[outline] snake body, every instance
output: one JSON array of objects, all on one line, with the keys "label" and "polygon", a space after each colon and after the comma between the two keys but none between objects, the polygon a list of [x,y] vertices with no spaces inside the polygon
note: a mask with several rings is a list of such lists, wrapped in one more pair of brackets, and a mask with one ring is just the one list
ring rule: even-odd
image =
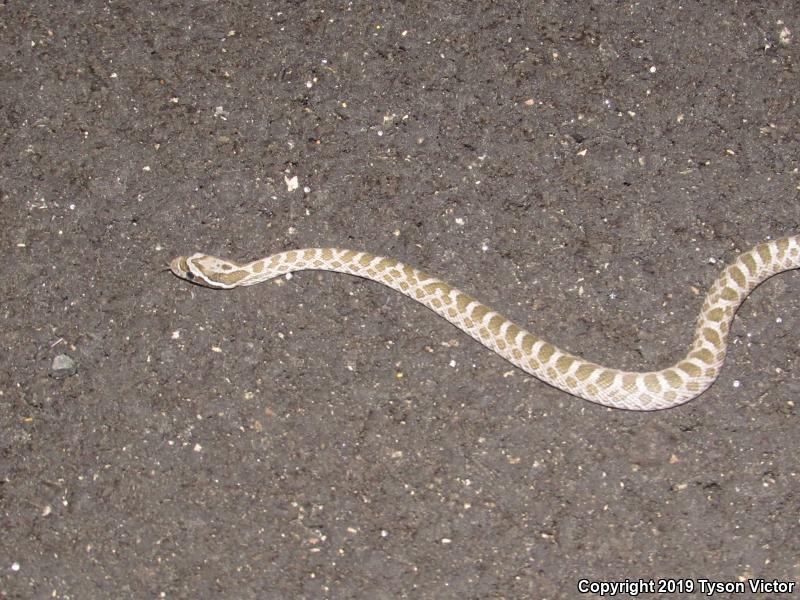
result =
[{"label": "snake body", "polygon": [[730,326],[737,309],[754,288],[768,278],[783,271],[800,268],[800,235],[763,242],[741,255],[720,274],[707,293],[697,322],[692,345],[686,356],[675,364],[661,370],[645,372],[627,372],[599,365],[558,348],[528,331],[451,285],[418,269],[393,259],[353,250],[330,248],[313,248],[281,252],[249,263],[239,263],[199,253],[175,258],[170,262],[170,270],[177,276],[203,286],[226,289],[256,284],[292,272],[306,270],[323,270],[349,274],[379,282],[423,304],[481,343],[524,371],[545,382],[568,393],[605,406],[640,411],[664,409],[680,405],[700,395],[715,381],[725,360]]}]

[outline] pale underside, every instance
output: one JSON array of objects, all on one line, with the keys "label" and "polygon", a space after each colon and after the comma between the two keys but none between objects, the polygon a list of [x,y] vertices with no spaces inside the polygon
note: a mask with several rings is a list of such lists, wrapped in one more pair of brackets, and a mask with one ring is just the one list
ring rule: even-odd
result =
[{"label": "pale underside", "polygon": [[668,368],[649,372],[627,372],[599,365],[560,349],[519,326],[468,295],[437,278],[393,259],[352,250],[329,248],[314,248],[282,252],[248,263],[242,264],[198,253],[188,257],[178,257],[171,262],[171,270],[180,277],[208,287],[229,288],[256,284],[290,272],[313,269],[346,273],[382,283],[420,302],[522,370],[547,383],[576,396],[607,406],[632,410],[655,410],[677,406],[698,396],[715,381],[724,362],[730,325],[738,307],[755,287],[770,276],[786,270],[800,268],[800,235],[762,243],[742,255],[722,272],[708,292],[698,319],[692,344],[686,357]]}]

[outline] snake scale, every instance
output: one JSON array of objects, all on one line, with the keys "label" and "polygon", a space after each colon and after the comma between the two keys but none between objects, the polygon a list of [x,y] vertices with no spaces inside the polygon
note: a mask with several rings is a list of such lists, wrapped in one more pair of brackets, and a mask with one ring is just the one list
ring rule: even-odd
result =
[{"label": "snake scale", "polygon": [[698,396],[715,381],[725,360],[730,326],[737,309],[754,288],[768,278],[783,271],[800,268],[800,236],[790,236],[759,244],[741,255],[720,274],[707,293],[697,322],[692,345],[686,356],[675,364],[661,370],[645,372],[627,372],[599,365],[560,349],[514,323],[468,295],[443,281],[420,270],[393,259],[353,250],[330,248],[315,248],[285,251],[248,263],[239,263],[199,253],[174,258],[169,268],[176,276],[206,287],[226,289],[256,284],[292,272],[306,270],[323,270],[349,274],[381,283],[423,304],[502,357],[529,374],[568,393],[605,406],[640,411],[658,410],[677,406]]}]

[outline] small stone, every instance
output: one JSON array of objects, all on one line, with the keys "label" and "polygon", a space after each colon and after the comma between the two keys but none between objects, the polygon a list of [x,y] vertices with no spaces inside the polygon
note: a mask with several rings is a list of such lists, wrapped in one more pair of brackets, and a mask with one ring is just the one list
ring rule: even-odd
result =
[{"label": "small stone", "polygon": [[63,354],[58,354],[53,360],[50,371],[50,376],[56,379],[61,379],[75,375],[77,372],[77,364],[70,356]]}]

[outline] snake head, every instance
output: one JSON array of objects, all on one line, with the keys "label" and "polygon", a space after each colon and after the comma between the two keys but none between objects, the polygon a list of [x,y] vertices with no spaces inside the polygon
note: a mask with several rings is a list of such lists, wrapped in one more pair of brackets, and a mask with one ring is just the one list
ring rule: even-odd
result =
[{"label": "snake head", "polygon": [[241,266],[231,261],[227,261],[199,253],[188,256],[178,256],[170,261],[169,268],[174,275],[198,285],[215,289],[229,289],[237,286],[239,282],[247,273],[241,270]]},{"label": "snake head", "polygon": [[170,271],[175,275],[180,278],[199,285],[210,287],[206,284],[205,279],[202,273],[192,262],[194,256],[190,257],[184,256],[178,256],[171,260],[169,264]]}]

